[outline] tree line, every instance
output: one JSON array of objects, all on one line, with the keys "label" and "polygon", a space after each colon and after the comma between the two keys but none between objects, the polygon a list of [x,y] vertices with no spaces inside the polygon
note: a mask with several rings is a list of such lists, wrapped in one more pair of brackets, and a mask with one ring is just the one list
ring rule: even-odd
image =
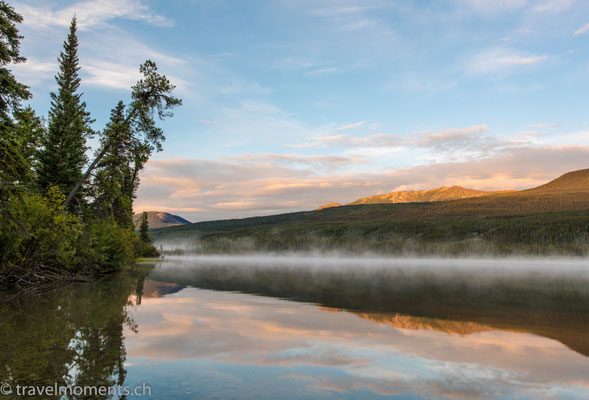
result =
[{"label": "tree line", "polygon": [[[155,120],[173,116],[172,110],[182,103],[173,94],[174,87],[165,75],[161,75],[153,61],[148,60],[138,68],[143,77],[131,89],[129,103],[119,101],[111,111],[109,121],[102,130],[93,130],[93,120],[82,97],[76,17],[72,19],[62,50],[58,57],[59,70],[55,77],[57,88],[51,95],[50,109],[46,118],[41,117],[25,102],[31,98],[30,88],[17,80],[9,67],[27,61],[20,53],[21,36],[17,28],[23,18],[6,1],[0,2],[0,285],[24,286],[57,278],[87,276],[114,271],[133,262],[137,257],[157,255],[157,251],[151,243],[147,234],[136,236],[133,218],[133,203],[139,183],[139,174],[154,151],[162,151],[164,133]],[[92,138],[98,139],[99,146],[91,158],[88,142]]]}]

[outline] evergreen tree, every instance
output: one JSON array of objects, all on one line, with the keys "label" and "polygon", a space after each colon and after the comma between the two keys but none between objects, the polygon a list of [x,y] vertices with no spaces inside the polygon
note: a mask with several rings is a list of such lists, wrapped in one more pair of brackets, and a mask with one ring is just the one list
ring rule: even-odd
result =
[{"label": "evergreen tree", "polygon": [[[182,101],[172,95],[175,86],[163,75],[159,74],[155,62],[148,60],[140,66],[140,72],[145,76],[132,87],[132,101],[126,111],[124,120],[118,120],[117,125],[123,125],[130,131],[129,141],[124,145],[129,145],[133,156],[132,177],[129,184],[124,191],[133,198],[139,182],[138,174],[143,168],[153,151],[161,151],[162,143],[165,139],[163,132],[156,124],[154,118],[156,113],[160,120],[172,116],[172,109],[181,105]],[[110,150],[110,146],[116,146],[116,139],[113,143],[107,134],[104,139],[100,150],[84,174],[76,184],[65,200],[64,206],[68,207],[70,203],[89,176]]]},{"label": "evergreen tree", "polygon": [[19,109],[14,112],[14,124],[13,131],[18,141],[18,150],[24,161],[24,170],[20,180],[24,183],[31,183],[34,179],[34,174],[36,159],[38,153],[42,138],[46,132],[46,128],[42,119],[36,115],[35,111],[29,106]]},{"label": "evergreen tree", "polygon": [[148,229],[149,229],[148,220],[148,214],[147,212],[143,212],[141,216],[140,228],[139,233],[141,241],[146,244],[151,244],[151,240],[149,236]]},{"label": "evergreen tree", "polygon": [[93,185],[96,214],[102,218],[112,215],[118,224],[133,229],[133,216],[132,207],[134,192],[128,189],[133,186],[133,177],[131,166],[134,160],[133,153],[133,140],[131,127],[125,120],[125,106],[121,100],[111,112],[111,118],[101,139],[101,148],[107,149],[105,154],[97,166]]},{"label": "evergreen tree", "polygon": [[10,64],[14,64],[26,61],[24,57],[20,56],[20,43],[21,37],[15,24],[22,22],[22,16],[4,1],[0,1],[0,202],[5,202],[17,188],[22,178],[28,172],[28,165],[26,160],[20,152],[20,146],[22,142],[15,131],[12,117],[12,113],[19,109],[21,101],[31,98],[27,87],[16,80],[11,71],[6,67]]},{"label": "evergreen tree", "polygon": [[[63,45],[63,50],[58,58],[59,66],[59,71],[55,78],[58,86],[58,91],[51,94],[51,108],[49,112],[49,120],[48,131],[43,140],[43,148],[39,155],[38,182],[43,189],[47,189],[51,184],[59,187],[64,194],[68,194],[82,175],[82,169],[87,160],[85,154],[86,148],[86,139],[92,132],[90,125],[93,121],[86,109],[86,104],[81,101],[82,94],[78,92],[80,81],[79,75],[78,40],[76,33],[77,27],[75,16],[71,22],[69,34]],[[79,204],[83,197],[80,193],[77,198]]]}]

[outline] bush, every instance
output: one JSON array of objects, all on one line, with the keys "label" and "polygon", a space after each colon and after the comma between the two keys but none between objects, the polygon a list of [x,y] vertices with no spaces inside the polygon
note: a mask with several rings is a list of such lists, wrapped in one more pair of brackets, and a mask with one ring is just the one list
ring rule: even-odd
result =
[{"label": "bush", "polygon": [[82,233],[82,225],[80,219],[67,212],[61,207],[64,197],[58,189],[51,188],[46,197],[36,194],[24,193],[8,201],[2,212],[0,230],[0,277],[5,277],[10,275],[13,269],[22,268],[31,270],[41,268],[45,269],[71,271],[75,269],[78,263],[76,255],[79,239]]},{"label": "bush", "polygon": [[118,270],[134,262],[136,256],[149,255],[160,255],[152,245],[147,246],[140,242],[132,229],[118,225],[112,217],[104,219],[94,219],[85,221],[61,207],[65,196],[56,188],[50,188],[47,195],[23,193],[7,202],[1,211],[0,220],[0,285],[26,285],[62,276],[101,274]]},{"label": "bush", "polygon": [[117,224],[112,217],[105,219],[97,219],[86,224],[86,227],[78,254],[79,258],[89,270],[88,272],[97,273],[105,273],[118,270],[132,263],[135,259],[135,251],[134,242],[136,241],[134,232],[126,227],[122,227]]},{"label": "bush", "polygon": [[135,240],[135,252],[138,257],[153,258],[160,257],[160,253],[156,247],[150,242],[145,242],[139,239]]}]

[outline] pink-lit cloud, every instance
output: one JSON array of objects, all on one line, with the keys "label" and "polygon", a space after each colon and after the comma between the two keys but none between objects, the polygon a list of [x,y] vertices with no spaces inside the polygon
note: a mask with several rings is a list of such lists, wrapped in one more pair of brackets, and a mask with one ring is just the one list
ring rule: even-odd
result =
[{"label": "pink-lit cloud", "polygon": [[136,210],[162,210],[179,214],[193,221],[244,217],[314,209],[320,205],[334,201],[347,203],[369,195],[387,193],[395,190],[428,189],[443,186],[458,185],[483,190],[523,189],[538,186],[568,171],[585,168],[589,165],[589,146],[517,146],[505,148],[491,157],[461,161],[448,161],[403,168],[374,169],[370,172],[359,172],[354,168],[360,160],[338,156],[294,156],[265,154],[214,160],[190,159],[166,160],[151,160],[142,174],[142,181],[136,202]]}]

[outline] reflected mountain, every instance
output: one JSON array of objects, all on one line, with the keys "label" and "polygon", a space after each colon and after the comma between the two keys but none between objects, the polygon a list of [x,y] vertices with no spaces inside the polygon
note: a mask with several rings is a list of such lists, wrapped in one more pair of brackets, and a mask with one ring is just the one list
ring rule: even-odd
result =
[{"label": "reflected mountain", "polygon": [[152,271],[150,278],[179,285],[222,291],[232,291],[316,304],[327,309],[348,311],[361,318],[403,329],[424,329],[462,335],[493,330],[530,333],[556,340],[584,356],[589,356],[589,294],[589,280],[585,274],[548,274],[532,270],[527,272],[450,270],[441,268],[413,271],[409,269],[338,270],[259,266],[240,267],[188,262],[163,264]]}]

